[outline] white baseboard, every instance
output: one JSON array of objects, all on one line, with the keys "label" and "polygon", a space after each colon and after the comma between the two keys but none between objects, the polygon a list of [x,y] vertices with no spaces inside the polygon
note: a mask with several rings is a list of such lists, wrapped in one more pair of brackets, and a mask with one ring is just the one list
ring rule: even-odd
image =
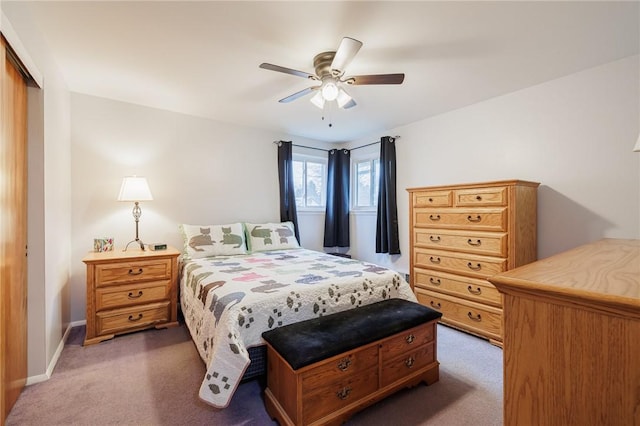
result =
[{"label": "white baseboard", "polygon": [[28,377],[26,381],[26,386],[46,381],[50,378],[57,363],[59,359],[63,349],[72,328],[77,326],[86,325],[86,320],[78,321],[72,322],[68,325],[49,365],[45,373],[40,375]]}]

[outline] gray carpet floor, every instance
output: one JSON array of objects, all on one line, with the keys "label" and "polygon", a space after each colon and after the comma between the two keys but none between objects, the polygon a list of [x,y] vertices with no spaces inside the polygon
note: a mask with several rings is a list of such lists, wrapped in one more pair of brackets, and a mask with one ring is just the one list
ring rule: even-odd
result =
[{"label": "gray carpet floor", "polygon": [[[276,425],[265,412],[260,383],[256,380],[240,385],[229,407],[220,411],[199,400],[197,393],[206,369],[184,325],[164,330],[151,330],[120,336],[96,345],[83,347],[84,327],[73,328],[50,380],[26,387],[6,420],[8,425]],[[440,381],[430,386],[422,385],[401,391],[355,415],[347,424],[352,425],[464,425],[477,426],[502,425],[502,350],[478,338],[438,325],[438,358],[440,362]]]}]

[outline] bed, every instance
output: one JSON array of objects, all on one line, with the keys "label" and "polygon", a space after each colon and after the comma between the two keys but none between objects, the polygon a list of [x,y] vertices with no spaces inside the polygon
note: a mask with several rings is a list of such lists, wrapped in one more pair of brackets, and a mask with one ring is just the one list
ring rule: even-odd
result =
[{"label": "bed", "polygon": [[[415,301],[415,297],[405,279],[396,272],[373,264],[300,248],[291,234],[292,224],[234,224],[220,227],[216,236],[215,226],[186,228],[182,226],[185,245],[181,269],[180,288],[180,303],[185,322],[200,355],[206,365],[206,372],[199,391],[199,398],[217,408],[226,408],[250,363],[250,351],[265,346],[261,334],[265,331],[284,325],[363,306],[383,299],[398,298]],[[233,235],[234,247],[223,247],[224,236]],[[246,238],[246,245],[242,245],[240,238]],[[207,250],[207,245],[220,248]],[[224,250],[235,249],[232,253]]]}]

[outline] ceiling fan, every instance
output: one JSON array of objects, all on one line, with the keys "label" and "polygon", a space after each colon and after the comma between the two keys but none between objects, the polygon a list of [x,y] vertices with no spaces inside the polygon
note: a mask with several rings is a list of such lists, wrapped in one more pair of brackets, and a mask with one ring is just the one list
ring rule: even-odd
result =
[{"label": "ceiling fan", "polygon": [[348,94],[344,88],[345,85],[367,85],[390,84],[401,84],[404,80],[404,73],[390,74],[360,75],[345,77],[345,70],[364,43],[349,37],[344,37],[336,51],[329,51],[320,53],[315,56],[313,62],[316,75],[305,72],[267,63],[260,64],[260,68],[289,74],[313,80],[320,83],[320,85],[311,86],[279,100],[282,104],[289,102],[316,91],[310,102],[322,109],[326,103],[335,100],[340,108],[347,109],[356,106],[356,102]]}]

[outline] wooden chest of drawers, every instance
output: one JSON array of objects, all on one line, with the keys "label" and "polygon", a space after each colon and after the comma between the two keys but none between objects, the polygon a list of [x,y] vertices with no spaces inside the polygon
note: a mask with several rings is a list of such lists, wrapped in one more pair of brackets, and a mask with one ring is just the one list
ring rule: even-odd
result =
[{"label": "wooden chest of drawers", "polygon": [[154,327],[158,328],[178,325],[177,320],[177,259],[179,252],[172,248],[160,251],[115,251],[100,253],[90,253],[83,260],[87,267],[86,335],[84,345],[92,344],[112,338],[118,334]]},{"label": "wooden chest of drawers", "polygon": [[436,352],[437,344],[435,320],[296,370],[292,368],[272,346],[268,344],[268,386],[265,392],[265,402],[269,413],[283,425],[316,425],[339,424],[345,421],[355,412],[382,399],[388,395],[404,387],[416,385],[422,381],[431,384],[439,380],[439,365]]},{"label": "wooden chest of drawers", "polygon": [[420,303],[443,312],[442,322],[486,338],[500,346],[502,341],[502,303],[500,294],[486,278],[536,260],[536,212],[538,183],[515,180],[472,184],[417,188],[408,189],[410,204],[410,278],[412,286]]}]

